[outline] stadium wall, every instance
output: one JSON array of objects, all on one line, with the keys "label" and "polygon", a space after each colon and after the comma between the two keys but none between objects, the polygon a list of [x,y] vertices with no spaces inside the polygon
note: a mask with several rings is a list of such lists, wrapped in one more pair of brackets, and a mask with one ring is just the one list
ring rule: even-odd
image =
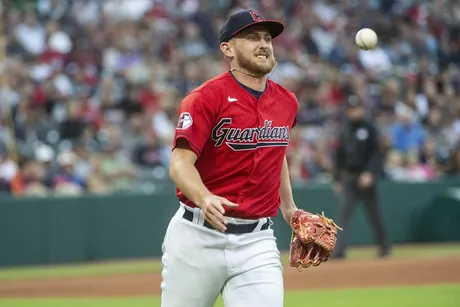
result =
[{"label": "stadium wall", "polygon": [[[153,195],[133,195],[89,196],[74,198],[16,198],[6,197],[0,198],[0,266],[26,265],[60,263],[69,263],[129,258],[157,257],[161,255],[161,244],[168,222],[179,205],[172,191]],[[441,181],[433,183],[394,183],[384,182],[379,186],[383,204],[383,212],[387,225],[391,225],[390,234],[393,242],[397,243],[445,241],[460,241],[460,192],[454,188],[460,187],[460,181]],[[323,212],[334,219],[338,219],[339,203],[328,184],[299,188],[294,188],[294,196],[298,206],[317,213]],[[359,206],[352,222],[351,245],[373,244],[373,231],[368,224],[363,207]],[[278,216],[274,221],[274,227],[280,250],[287,250],[290,238],[290,227]]]}]

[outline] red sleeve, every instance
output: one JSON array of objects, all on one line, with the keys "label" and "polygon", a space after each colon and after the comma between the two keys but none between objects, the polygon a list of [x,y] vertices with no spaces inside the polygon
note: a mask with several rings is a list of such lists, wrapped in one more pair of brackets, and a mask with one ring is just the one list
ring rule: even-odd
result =
[{"label": "red sleeve", "polygon": [[176,128],[173,147],[174,149],[176,147],[176,143],[179,138],[182,138],[187,140],[191,148],[196,154],[199,157],[204,146],[211,133],[213,123],[214,123],[217,116],[217,109],[215,105],[211,104],[211,101],[207,95],[200,92],[193,92],[185,97],[180,106],[178,113],[178,122]]},{"label": "red sleeve", "polygon": [[295,112],[295,116],[292,124],[291,129],[295,127],[297,123],[297,116],[299,107],[299,103],[297,98],[295,94],[291,92],[290,93],[292,98],[294,102]]}]

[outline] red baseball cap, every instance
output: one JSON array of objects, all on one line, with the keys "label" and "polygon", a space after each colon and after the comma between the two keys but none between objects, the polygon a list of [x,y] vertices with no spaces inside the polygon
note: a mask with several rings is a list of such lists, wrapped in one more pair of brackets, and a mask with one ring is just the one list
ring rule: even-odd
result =
[{"label": "red baseball cap", "polygon": [[250,10],[242,10],[230,15],[228,19],[222,27],[220,33],[220,42],[227,42],[237,34],[243,30],[248,28],[254,25],[262,25],[267,28],[273,38],[274,38],[282,33],[284,29],[284,25],[280,22],[275,20],[266,20],[260,13],[255,10],[248,9]]}]

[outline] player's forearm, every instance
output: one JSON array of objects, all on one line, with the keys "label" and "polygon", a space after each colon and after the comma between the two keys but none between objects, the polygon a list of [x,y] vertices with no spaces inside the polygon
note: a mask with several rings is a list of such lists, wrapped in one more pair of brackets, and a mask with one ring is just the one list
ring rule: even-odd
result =
[{"label": "player's forearm", "polygon": [[281,175],[280,196],[281,201],[280,208],[282,214],[285,220],[289,223],[291,215],[297,208],[294,201],[292,192],[292,188],[290,183],[290,179],[288,165],[286,157],[285,156],[283,164]]},{"label": "player's forearm", "polygon": [[201,204],[204,197],[210,195],[211,193],[206,187],[202,181],[201,177],[198,171],[195,166],[191,163],[187,161],[174,161],[170,166],[170,176],[173,181],[176,185],[179,190],[190,200],[199,207],[201,207]]}]

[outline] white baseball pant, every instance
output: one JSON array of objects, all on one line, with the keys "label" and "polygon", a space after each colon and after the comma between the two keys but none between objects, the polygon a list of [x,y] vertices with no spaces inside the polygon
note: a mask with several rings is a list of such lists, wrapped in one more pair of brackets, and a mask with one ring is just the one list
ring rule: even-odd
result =
[{"label": "white baseball pant", "polygon": [[[276,244],[276,239],[271,228],[259,231],[262,225],[267,222],[272,223],[267,219],[261,219],[254,232],[241,234],[229,234],[216,231],[203,226],[204,218],[202,211],[198,208],[193,209],[181,204],[177,212],[170,222],[162,246],[163,253],[162,260],[161,307],[213,307],[218,295],[222,294],[225,307],[282,307],[284,291],[283,284],[283,270],[280,260],[280,253]],[[189,221],[183,218],[185,210],[193,211],[193,220]],[[229,223],[252,223],[257,221],[251,221],[236,219],[229,219]]]}]

